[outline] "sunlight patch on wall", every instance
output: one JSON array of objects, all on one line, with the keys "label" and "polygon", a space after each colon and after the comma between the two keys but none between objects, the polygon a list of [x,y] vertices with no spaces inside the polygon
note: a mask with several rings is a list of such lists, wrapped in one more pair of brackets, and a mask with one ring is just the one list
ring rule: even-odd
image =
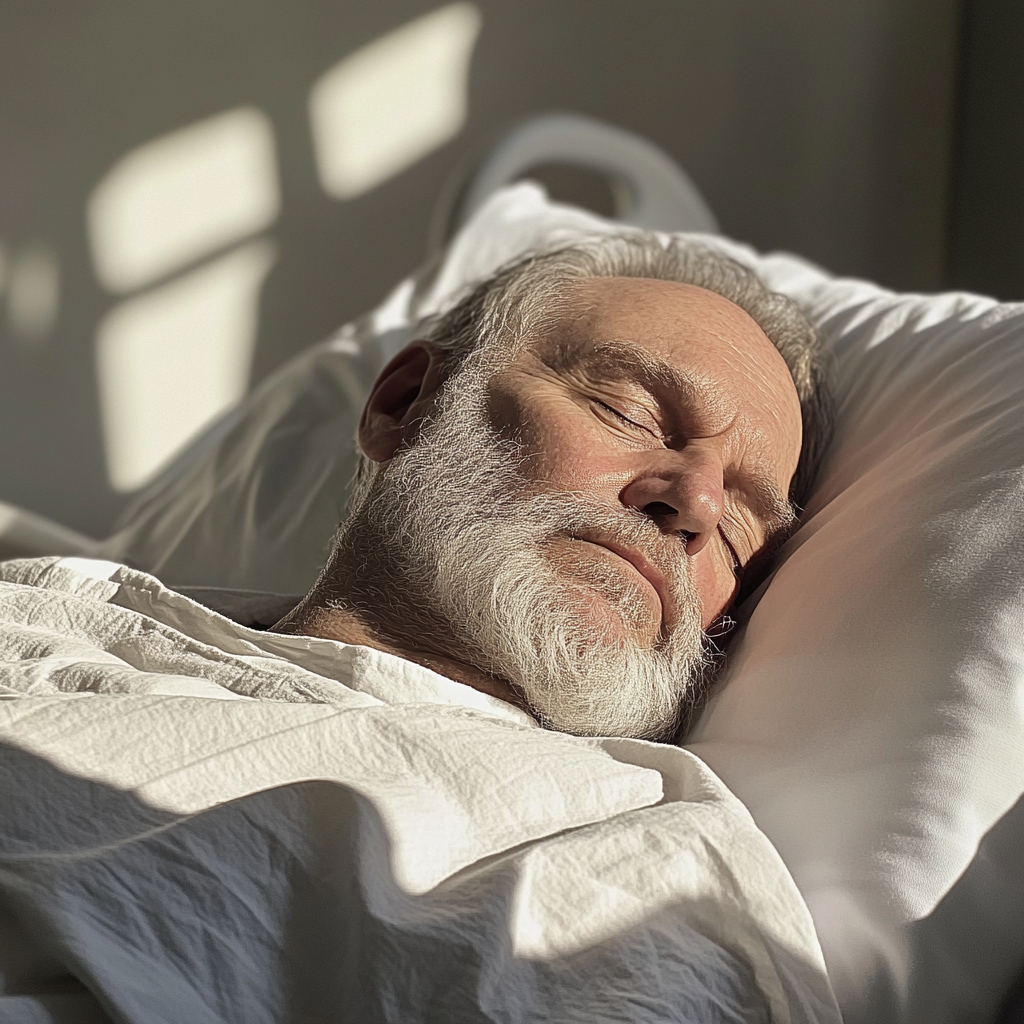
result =
[{"label": "sunlight patch on wall", "polygon": [[109,480],[116,490],[126,492],[144,485],[199,431],[245,395],[247,389],[256,333],[261,284],[275,259],[275,246],[263,239],[248,244],[168,284],[122,302],[105,317],[98,327],[96,361]]},{"label": "sunlight patch on wall", "polygon": [[57,258],[50,248],[41,243],[29,243],[19,250],[11,261],[6,274],[8,319],[15,337],[24,344],[36,344],[45,340],[53,332],[59,311],[60,299],[60,273]]},{"label": "sunlight patch on wall", "polygon": [[265,229],[277,216],[280,204],[273,130],[267,116],[256,108],[241,107],[217,115],[162,136],[135,149],[120,158],[95,187],[87,204],[87,225],[95,269],[100,282],[111,292],[121,293],[146,285],[220,248]]},{"label": "sunlight patch on wall", "polygon": [[322,188],[334,198],[347,199],[365,192],[394,176],[456,135],[464,124],[468,106],[468,74],[473,47],[482,23],[478,7],[461,1],[444,6],[373,41],[329,69],[315,84],[309,96],[309,110],[318,172]]}]

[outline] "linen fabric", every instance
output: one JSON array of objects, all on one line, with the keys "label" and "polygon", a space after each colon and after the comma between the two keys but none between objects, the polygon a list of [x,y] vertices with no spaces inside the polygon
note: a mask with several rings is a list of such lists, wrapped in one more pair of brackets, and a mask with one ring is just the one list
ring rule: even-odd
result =
[{"label": "linen fabric", "polygon": [[840,1022],[809,914],[781,860],[742,806],[696,757],[679,749],[639,741],[578,739],[540,729],[530,715],[395,656],[366,648],[245,628],[165,588],[153,577],[108,562],[49,558],[0,565],[0,1016],[5,1021],[236,1022],[587,1022]]}]

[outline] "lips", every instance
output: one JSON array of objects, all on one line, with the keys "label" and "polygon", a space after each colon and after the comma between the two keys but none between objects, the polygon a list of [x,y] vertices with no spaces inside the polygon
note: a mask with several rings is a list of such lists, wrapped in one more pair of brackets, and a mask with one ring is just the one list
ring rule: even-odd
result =
[{"label": "lips", "polygon": [[662,625],[665,632],[669,632],[677,617],[677,610],[664,574],[654,563],[649,556],[637,549],[611,538],[579,535],[573,535],[572,540],[591,544],[607,551],[629,564],[649,585],[659,599],[662,611]]}]

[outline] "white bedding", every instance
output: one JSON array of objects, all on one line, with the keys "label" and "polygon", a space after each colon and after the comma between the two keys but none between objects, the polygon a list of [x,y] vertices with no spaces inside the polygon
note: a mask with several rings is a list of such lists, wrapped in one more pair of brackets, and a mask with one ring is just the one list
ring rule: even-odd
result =
[{"label": "white bedding", "polygon": [[[797,301],[822,332],[835,366],[838,404],[836,436],[797,533],[785,547],[771,585],[735,614],[750,621],[731,641],[729,664],[689,743],[745,804],[783,858],[810,907],[846,1024],[990,1024],[1024,966],[1024,306],[965,294],[899,295],[863,281],[835,278],[791,255],[760,255],[725,239],[703,236]],[[554,245],[578,232],[619,232],[622,226],[549,201],[537,187],[521,183],[495,194],[458,235],[437,272],[405,281],[377,311],[296,358],[255,391],[185,459],[139,496],[119,533],[104,544],[104,555],[138,565],[180,584],[304,591],[324,561],[352,468],[354,427],[373,374],[409,336],[409,324],[472,281],[531,247]]]},{"label": "white bedding", "polygon": [[264,633],[237,625],[132,570],[101,561],[42,559],[0,565],[0,972],[3,1021],[282,1022],[654,1021],[840,1022],[808,911],[777,854],[742,806],[700,760],[685,751],[638,741],[577,739],[541,730],[524,712],[391,655],[329,641]]}]

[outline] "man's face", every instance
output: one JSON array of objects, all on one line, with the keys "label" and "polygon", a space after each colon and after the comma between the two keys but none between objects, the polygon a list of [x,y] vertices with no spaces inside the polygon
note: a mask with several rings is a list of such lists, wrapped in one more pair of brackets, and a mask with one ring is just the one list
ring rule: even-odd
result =
[{"label": "man's face", "polygon": [[572,492],[606,508],[640,512],[654,521],[669,544],[656,551],[630,550],[593,530],[556,538],[548,545],[550,558],[570,576],[601,566],[638,586],[647,609],[638,640],[651,642],[671,631],[681,613],[664,581],[667,558],[687,563],[705,629],[735,600],[743,571],[793,519],[785,498],[800,455],[802,411],[790,373],[778,351],[744,310],[713,293],[690,285],[645,279],[603,278],[577,283],[571,297],[570,313],[551,336],[529,348],[491,380],[489,410],[494,429],[522,444],[523,474],[555,492]]},{"label": "man's face", "polygon": [[[579,284],[557,329],[512,359],[461,366],[438,397],[437,408],[409,406],[401,423],[426,421],[383,458],[369,489],[341,531],[333,563],[344,599],[378,638],[399,649],[471,667],[509,689],[552,728],[583,734],[666,737],[704,677],[708,656],[703,631],[732,600],[739,586],[734,569],[745,564],[792,517],[783,498],[800,454],[800,407],[784,361],[752,320],[735,306],[702,289],[647,280],[603,279]],[[413,377],[386,376],[377,394],[425,393]]]}]

